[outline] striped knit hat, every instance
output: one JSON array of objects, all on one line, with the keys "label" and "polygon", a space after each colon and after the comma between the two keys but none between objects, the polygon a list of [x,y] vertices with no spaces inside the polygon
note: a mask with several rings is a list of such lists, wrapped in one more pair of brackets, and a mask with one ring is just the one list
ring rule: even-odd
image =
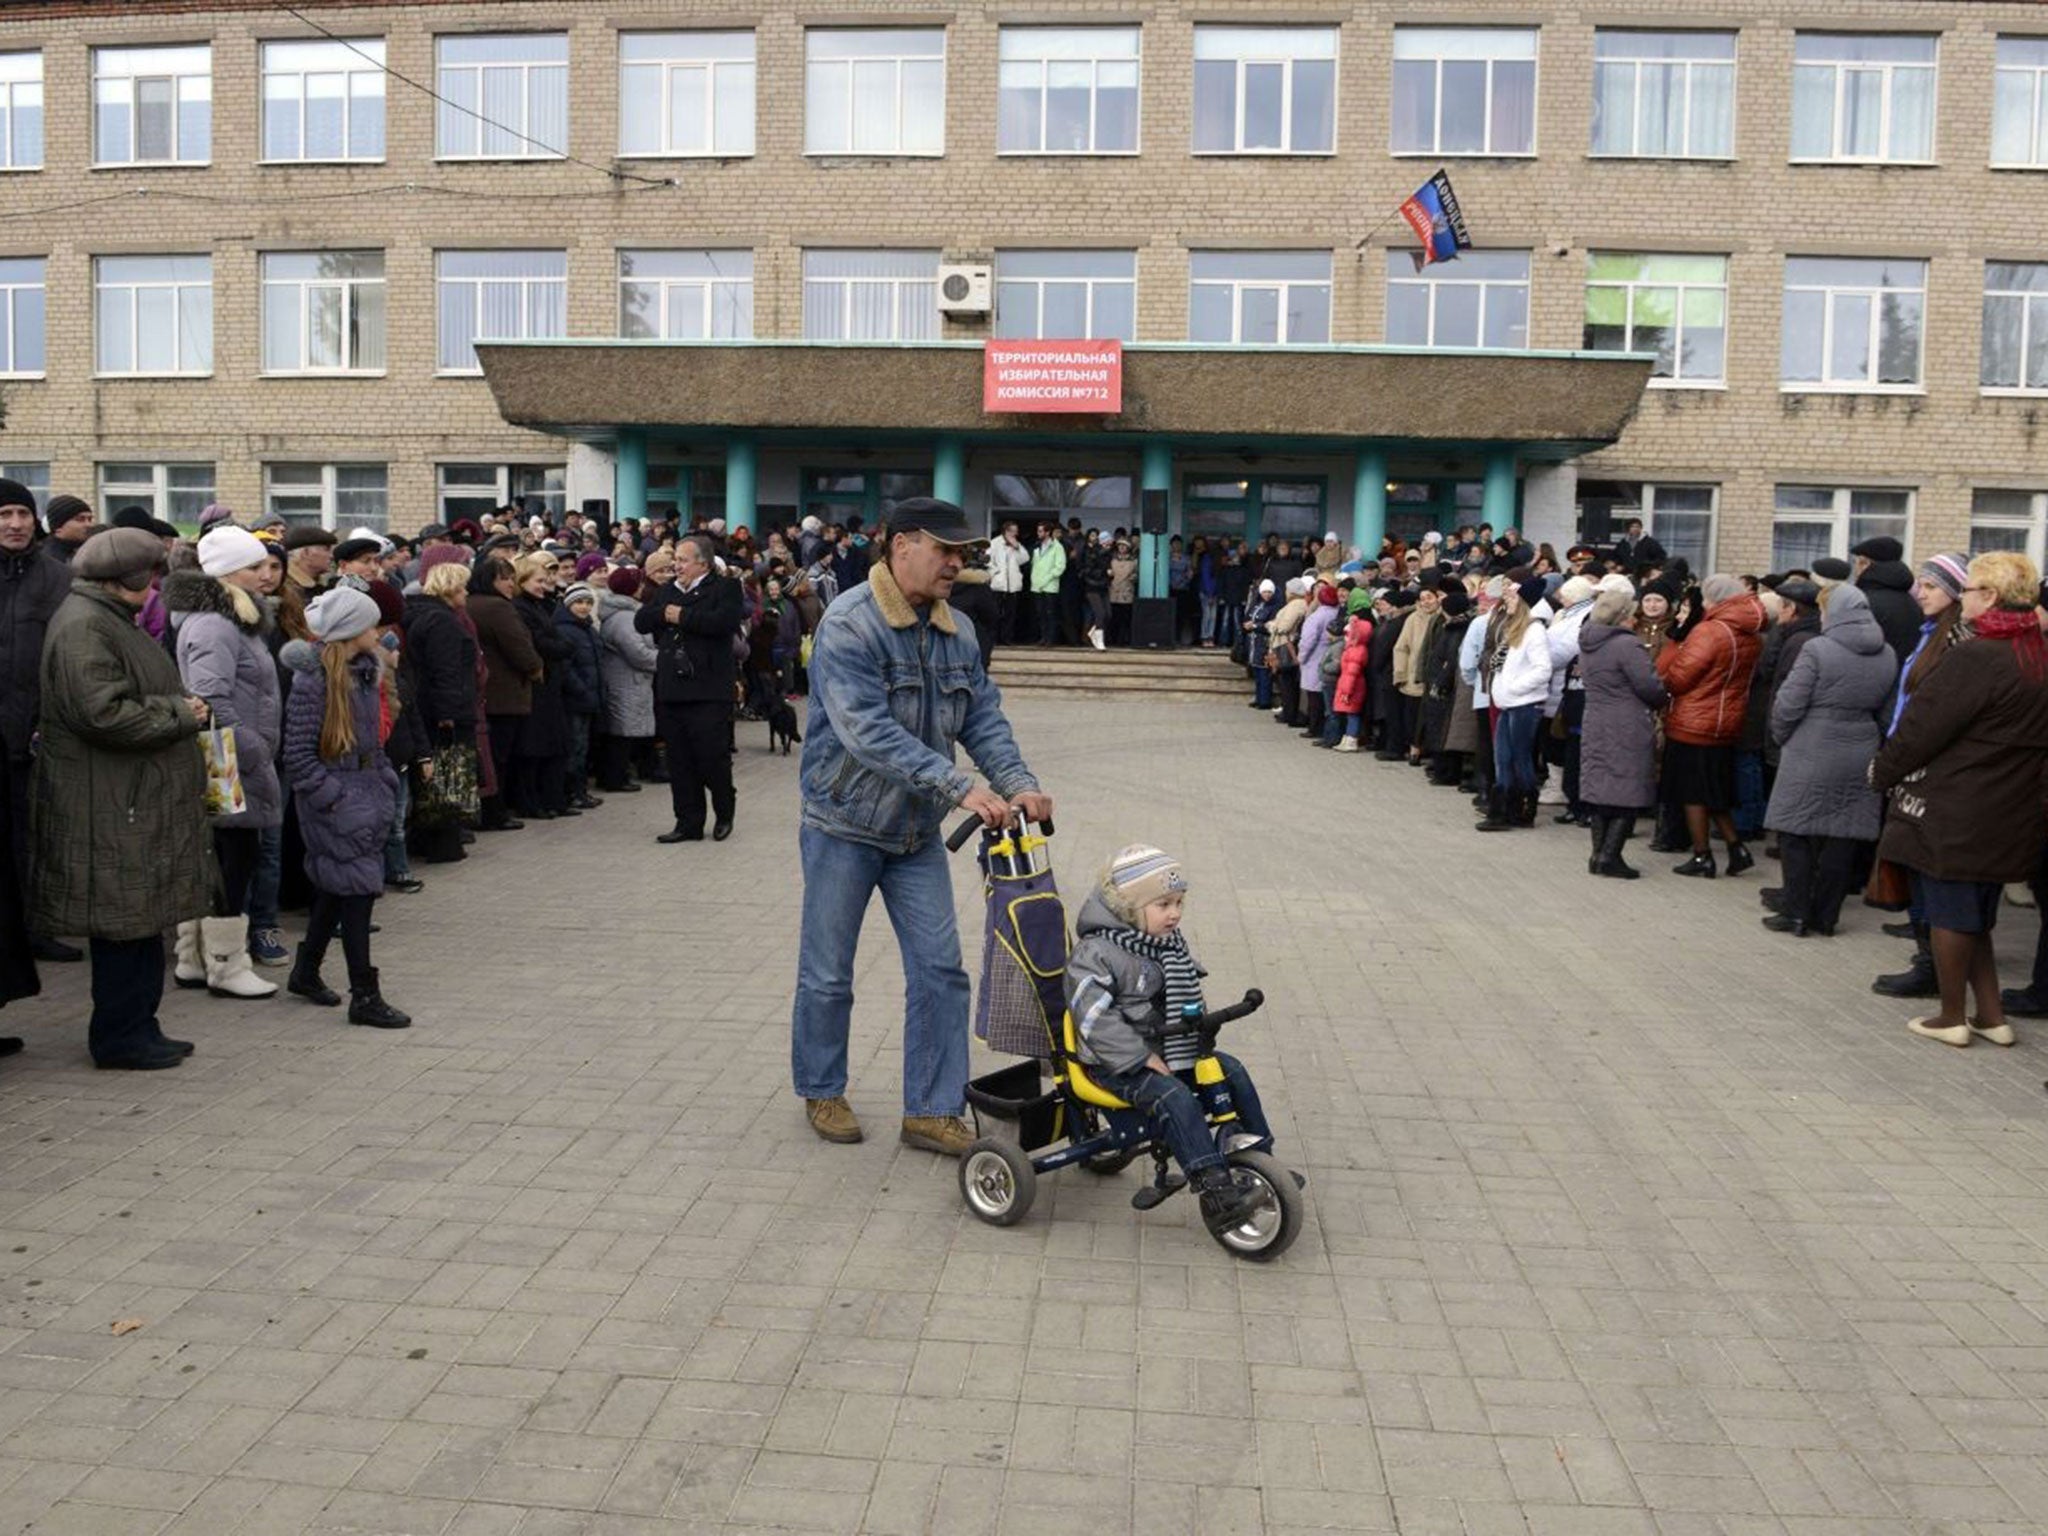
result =
[{"label": "striped knit hat", "polygon": [[1133,926],[1137,926],[1140,912],[1150,903],[1170,895],[1185,894],[1188,886],[1177,859],[1155,847],[1134,844],[1127,846],[1114,855],[1105,866],[1100,877],[1101,894],[1112,914]]},{"label": "striped knit hat", "polygon": [[1968,557],[1958,553],[1945,553],[1932,556],[1920,566],[1917,574],[1923,579],[1944,590],[1952,600],[1958,600],[1967,584]]}]

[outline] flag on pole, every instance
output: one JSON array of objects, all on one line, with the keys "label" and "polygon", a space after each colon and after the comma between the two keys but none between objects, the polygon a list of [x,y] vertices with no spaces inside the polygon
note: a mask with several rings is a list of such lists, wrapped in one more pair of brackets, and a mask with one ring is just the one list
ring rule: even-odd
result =
[{"label": "flag on pole", "polygon": [[1440,169],[1400,206],[1399,213],[1412,229],[1421,244],[1420,265],[1455,259],[1460,251],[1471,247],[1472,242],[1447,173]]}]

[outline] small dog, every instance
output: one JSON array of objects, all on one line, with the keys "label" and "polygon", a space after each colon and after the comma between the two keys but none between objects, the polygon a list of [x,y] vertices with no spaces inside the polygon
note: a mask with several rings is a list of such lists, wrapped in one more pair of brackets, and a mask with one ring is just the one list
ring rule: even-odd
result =
[{"label": "small dog", "polygon": [[770,740],[769,751],[773,754],[779,739],[783,756],[789,755],[791,745],[802,741],[795,710],[786,700],[777,698],[771,706],[766,718],[770,729]]}]

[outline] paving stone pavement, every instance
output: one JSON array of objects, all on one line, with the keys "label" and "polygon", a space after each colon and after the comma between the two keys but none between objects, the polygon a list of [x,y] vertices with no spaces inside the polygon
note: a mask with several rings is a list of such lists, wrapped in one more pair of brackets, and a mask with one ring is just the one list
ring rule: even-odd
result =
[{"label": "paving stone pavement", "polygon": [[[1125,1203],[1137,1179],[1050,1178],[1023,1225],[991,1230],[963,1213],[951,1163],[895,1145],[900,977],[879,907],[865,932],[851,1094],[875,1135],[852,1149],[814,1140],[787,1090],[797,760],[764,755],[761,726],[743,727],[741,831],[727,844],[658,848],[659,792],[503,838],[382,907],[378,962],[415,1029],[386,1036],[291,1000],[245,1005],[175,993],[163,1021],[200,1051],[175,1073],[94,1074],[83,1058],[83,968],[46,967],[47,996],[5,1012],[30,1051],[0,1066],[0,1532],[284,1536],[306,1533],[607,1536],[662,1532],[1272,1533],[1332,1530],[1455,1536],[2007,1536],[2048,1531],[2048,1122],[2040,1047],[1955,1051],[1911,1038],[1866,980],[1902,953],[1860,906],[1841,939],[1798,942],[1759,929],[1755,876],[1724,882],[1590,880],[1576,830],[1476,838],[1463,800],[1398,766],[1316,752],[1244,708],[1017,698],[1019,735],[1058,803],[1057,871],[1072,896],[1121,841],[1150,840],[1183,854],[1193,887],[1188,929],[1221,998],[1258,984],[1270,1002],[1231,1036],[1273,1112],[1283,1156],[1310,1175],[1306,1231],[1275,1266],[1236,1263],[1203,1236],[1185,1199],[1142,1218]],[[965,933],[979,930],[966,854],[955,869]],[[2033,917],[2015,913],[2002,937],[2015,960],[2033,940]]]}]

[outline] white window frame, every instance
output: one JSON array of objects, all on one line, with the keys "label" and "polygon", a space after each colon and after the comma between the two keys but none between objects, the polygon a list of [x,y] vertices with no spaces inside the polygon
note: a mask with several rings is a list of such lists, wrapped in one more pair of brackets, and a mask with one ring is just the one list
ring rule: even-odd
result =
[{"label": "white window frame", "polygon": [[1536,44],[1528,58],[1534,67],[1531,100],[1530,146],[1525,152],[1494,149],[1493,92],[1494,66],[1502,60],[1489,55],[1485,57],[1486,75],[1485,146],[1476,150],[1442,150],[1444,101],[1443,76],[1446,55],[1424,55],[1434,63],[1432,146],[1407,150],[1394,145],[1391,71],[1389,77],[1389,154],[1395,158],[1498,158],[1535,159],[1540,153],[1542,71],[1541,26],[1507,23],[1468,28],[1463,27],[1441,28],[1429,25],[1400,23],[1395,26],[1396,48],[1394,62],[1421,62],[1420,58],[1402,60],[1398,52],[1398,37],[1403,30],[1420,31],[1452,30],[1490,32],[1528,32]]},{"label": "white window frame", "polygon": [[[278,495],[297,498],[312,495],[316,488],[322,502],[317,526],[333,531],[338,529],[341,521],[337,507],[338,472],[343,469],[378,469],[384,472],[386,506],[384,526],[389,527],[390,464],[376,461],[320,462],[294,459],[263,462],[263,503],[266,514],[287,515],[278,511],[273,500]],[[285,468],[312,468],[320,471],[318,485],[279,486],[274,479],[275,471]],[[351,526],[368,523],[353,513],[349,520]]]},{"label": "white window frame", "polygon": [[[1834,76],[1831,94],[1831,153],[1812,157],[1788,153],[1788,163],[1830,165],[1936,165],[1938,152],[1940,37],[1929,36],[1935,57],[1927,63],[1897,61],[1799,60],[1795,51],[1793,91],[1796,97],[1799,70],[1831,68]],[[1928,153],[1923,157],[1894,157],[1885,152],[1890,146],[1896,75],[1907,70],[1926,72],[1930,78]],[[1844,89],[1844,73],[1874,71],[1882,73],[1878,134],[1879,152],[1874,155],[1843,154],[1847,93]],[[1894,35],[1804,30],[1798,36],[1875,36]]]},{"label": "white window frame", "polygon": [[[151,45],[112,44],[95,46],[91,51],[91,90],[88,107],[91,114],[92,166],[97,168],[206,167],[212,165],[212,46],[210,42]],[[105,80],[124,80],[128,86],[128,106],[131,150],[138,146],[136,86],[140,80],[167,79],[172,83],[171,129],[173,149],[172,158],[109,160],[103,156],[98,123],[100,85]],[[102,75],[101,59],[109,54],[177,50],[200,50],[206,54],[206,68],[168,74],[134,74]],[[184,82],[198,80],[205,82],[208,117],[208,155],[201,159],[185,159],[177,154],[183,137],[179,110]]]},{"label": "white window frame", "polygon": [[[1291,295],[1294,289],[1323,289],[1325,296],[1325,311],[1332,335],[1335,327],[1334,300],[1334,261],[1329,276],[1323,280],[1282,278],[1197,278],[1189,275],[1189,305],[1192,329],[1195,290],[1203,288],[1227,290],[1230,294],[1231,334],[1228,342],[1201,342],[1205,346],[1325,346],[1330,344],[1328,336],[1317,342],[1295,341],[1286,334],[1291,307]],[[1244,295],[1249,290],[1271,291],[1277,294],[1277,316],[1281,334],[1275,343],[1249,343],[1242,341]]]},{"label": "white window frame", "polygon": [[[2048,396],[2048,378],[2039,385],[2029,385],[2025,383],[2029,343],[2032,338],[2032,316],[2036,307],[2032,300],[2048,297],[2041,290],[2021,289],[1996,289],[1990,286],[1990,268],[1993,263],[1986,262],[1983,298],[2010,297],[2019,300],[2020,320],[2019,358],[2021,383],[2017,385],[1990,385],[1982,383],[1984,337],[1980,333],[1980,394],[1987,397],[2036,398]],[[2001,265],[2038,265],[2038,263],[1997,263]]]},{"label": "white window frame", "polygon": [[[168,253],[134,253],[169,260],[187,256],[207,260],[209,273],[204,283],[171,279],[105,283],[101,277],[102,263],[110,258],[103,256],[93,258],[94,377],[108,379],[167,378],[208,378],[214,375],[213,318],[213,269],[211,253],[176,252]],[[206,288],[209,301],[208,326],[208,366],[203,369],[190,369],[105,371],[99,367],[100,296],[108,287],[128,290],[129,356],[140,358],[140,310],[137,295],[141,290],[168,289],[172,294],[172,353],[174,357],[183,353],[184,325],[183,307],[179,295],[186,289]]]},{"label": "white window frame", "polygon": [[[1994,68],[1992,143],[1994,147],[1990,164],[1993,169],[2022,170],[2048,170],[2048,60],[2040,64],[1996,64]],[[2007,77],[2028,79],[2028,136],[2033,148],[2032,158],[2023,160],[1999,160],[1996,155],[1998,86]],[[2013,34],[2009,37],[2002,35],[1996,40],[2000,47],[2008,41],[2035,43],[2048,40],[2030,35]]]},{"label": "white window frame", "polygon": [[[449,94],[447,75],[456,71],[476,74],[475,107],[467,111],[451,105],[475,135],[477,148],[474,152],[450,152],[441,141],[441,119],[438,101],[435,117],[435,161],[493,161],[567,159],[567,140],[574,122],[569,78],[568,33],[544,30],[532,33],[446,33],[435,36],[435,89],[443,98]],[[519,138],[519,148],[490,153],[483,148],[483,131],[487,117],[481,73],[487,69],[518,69],[521,77],[519,122],[497,124]],[[453,41],[474,41],[502,36],[561,38],[565,47],[562,62],[510,59],[498,61],[480,60],[447,63],[442,60],[442,46]],[[563,81],[563,146],[551,149],[534,133],[532,78],[534,70],[561,70]]]},{"label": "white window frame", "polygon": [[[380,92],[376,100],[382,122],[379,136],[385,150],[374,156],[349,154],[346,147],[352,141],[357,102],[353,87],[357,76],[378,78],[381,88],[385,75],[386,39],[379,37],[330,39],[270,39],[260,43],[257,130],[260,165],[384,164],[387,160],[389,141],[388,96]],[[267,118],[271,101],[267,91],[272,80],[289,78],[297,81],[298,143],[304,150],[308,79],[338,73],[342,78],[342,143],[345,151],[339,156],[313,156],[271,157],[267,152]],[[273,47],[324,41],[344,50],[352,61],[339,70],[273,69],[269,62]]]},{"label": "white window frame", "polygon": [[172,470],[206,468],[209,473],[208,499],[212,500],[218,491],[218,461],[167,461],[150,463],[134,460],[108,459],[94,461],[94,486],[97,493],[97,505],[103,519],[117,509],[115,503],[135,503],[141,500],[139,481],[110,482],[105,475],[111,465],[144,462],[151,471],[148,510],[152,516],[165,521],[174,521],[170,475]]},{"label": "white window frame", "polygon": [[[949,92],[946,76],[948,40],[945,26],[865,26],[806,26],[805,31],[805,156],[817,158],[942,158],[945,152],[946,118]],[[894,130],[889,148],[861,149],[853,147],[858,108],[854,85],[856,63],[888,63],[894,67]],[[914,150],[904,149],[905,94],[902,69],[907,62],[935,62],[939,64],[939,95],[936,105],[939,133],[936,148]],[[841,57],[812,58],[809,50],[812,37],[834,34],[891,32],[909,34],[935,33],[939,39],[937,53],[890,52]],[[814,125],[809,100],[812,72],[821,68],[843,68],[847,76],[843,148],[819,148],[811,138]]]},{"label": "white window frame", "polygon": [[[998,309],[1001,301],[1001,291],[1005,286],[1028,287],[1033,290],[1034,311],[1038,318],[1038,334],[1029,339],[1047,340],[1076,339],[1043,336],[1044,290],[1047,285],[1083,286],[1085,290],[1084,337],[1100,339],[1096,327],[1096,304],[1098,289],[1121,288],[1130,291],[1133,337],[1116,339],[1135,340],[1137,310],[1136,251],[1130,248],[1114,249],[1105,248],[1099,251],[1089,250],[1080,254],[1128,258],[1132,266],[1132,276],[1006,276],[1004,270],[1004,251],[997,251],[995,278]],[[1011,257],[1041,252],[1012,251]]]},{"label": "white window frame", "polygon": [[[373,278],[353,277],[272,278],[268,269],[272,257],[333,253],[281,250],[259,252],[259,372],[264,377],[384,377],[388,370],[389,346],[389,298],[388,275]],[[317,288],[338,288],[342,290],[341,334],[347,347],[358,305],[358,290],[373,286],[385,290],[385,343],[386,367],[371,368],[352,365],[331,368],[306,365],[310,317],[310,290]],[[263,362],[268,357],[269,292],[273,287],[298,289],[298,368],[272,369]],[[382,250],[359,250],[347,254],[386,256]]]},{"label": "white window frame", "polygon": [[[1694,160],[1720,162],[1735,160],[1739,92],[1738,33],[1720,28],[1697,29],[1730,39],[1731,53],[1726,60],[1661,55],[1650,52],[1599,54],[1596,40],[1594,98],[1598,100],[1598,71],[1602,66],[1633,65],[1629,132],[1630,148],[1625,151],[1603,151],[1589,147],[1589,159]],[[1682,67],[1684,80],[1684,147],[1676,151],[1652,152],[1641,150],[1642,69],[1644,65]],[[1726,69],[1729,74],[1729,147],[1725,153],[1709,153],[1692,149],[1694,122],[1694,71],[1703,68]],[[1665,32],[1695,30],[1687,28],[1598,27],[1595,32],[1627,36],[1656,36]]]},{"label": "white window frame", "polygon": [[[1907,498],[1906,531],[1900,537],[1903,544],[1910,550],[1918,508],[1918,487],[1887,485],[1833,485],[1824,481],[1786,480],[1773,483],[1772,540],[1775,545],[1775,529],[1779,522],[1831,522],[1829,556],[1847,558],[1850,545],[1851,508],[1853,497],[1859,492],[1902,494]],[[1782,515],[1775,504],[1779,489],[1825,490],[1831,493],[1832,507],[1825,517],[1817,511],[1807,516]]]},{"label": "white window frame", "polygon": [[[754,157],[758,141],[759,78],[757,33],[750,28],[694,28],[688,29],[621,32],[619,43],[619,159],[737,159]],[[625,147],[626,70],[631,69],[660,69],[659,149],[627,151]],[[704,150],[678,148],[672,137],[672,102],[676,74],[683,70],[701,71],[705,77],[703,134]],[[749,100],[748,111],[752,129],[744,149],[717,148],[718,103],[729,93],[743,89]],[[746,37],[750,50],[745,59],[688,51],[688,40],[702,36]],[[680,50],[657,57],[628,59],[625,52],[628,38],[676,40],[684,45]],[[726,78],[743,69],[746,77],[744,87]]]},{"label": "white window frame", "polygon": [[[49,347],[47,290],[47,258],[43,257],[8,258],[8,260],[34,260],[42,266],[42,277],[36,282],[20,282],[0,280],[0,303],[6,310],[5,348],[0,348],[0,378],[20,380],[46,379]],[[28,290],[44,296],[44,365],[32,370],[15,368],[19,329],[15,309],[17,295]]]},{"label": "white window frame", "polygon": [[[619,248],[615,254],[618,335],[625,338],[625,290],[629,284],[658,288],[659,294],[656,315],[656,338],[633,339],[664,339],[668,337],[668,319],[681,291],[697,290],[690,300],[699,310],[702,337],[717,340],[711,321],[715,311],[714,290],[723,287],[745,289],[744,304],[739,304],[735,295],[735,307],[747,316],[746,331],[730,339],[738,340],[753,339],[754,273],[751,250],[728,248],[678,248],[637,246]],[[629,276],[624,270],[624,258],[634,253],[647,254],[668,253],[719,256],[746,255],[749,259],[747,277],[708,276],[704,277]]]},{"label": "white window frame", "polygon": [[[1397,287],[1425,287],[1428,291],[1426,338],[1421,344],[1397,343],[1404,346],[1417,345],[1432,351],[1473,352],[1526,350],[1528,334],[1533,322],[1533,252],[1498,251],[1490,254],[1522,254],[1528,262],[1527,273],[1521,282],[1495,277],[1468,277],[1458,274],[1455,263],[1428,265],[1408,276],[1386,278],[1389,291]],[[1479,289],[1476,341],[1470,346],[1439,342],[1435,335],[1439,291],[1452,286]],[[1485,344],[1488,308],[1495,290],[1511,291],[1521,289],[1524,313],[1524,348],[1491,348]]]},{"label": "white window frame", "polygon": [[[1710,504],[1706,513],[1709,523],[1706,559],[1701,569],[1715,570],[1718,550],[1720,498],[1721,485],[1716,482],[1696,481],[1646,482],[1640,483],[1638,513],[1643,519],[1646,533],[1655,536],[1657,529],[1656,497],[1660,490],[1706,490],[1709,494]],[[1700,515],[1689,509],[1670,509],[1672,515]]]},{"label": "white window frame", "polygon": [[[48,120],[44,97],[44,58],[41,50],[32,48],[0,51],[0,122],[4,122],[4,158],[0,158],[0,174],[37,172],[45,168],[42,153],[32,162],[16,160],[15,153],[14,113],[32,104],[43,120],[41,133],[42,147],[46,153]],[[18,100],[22,94],[33,91],[34,103]],[[33,60],[33,69],[16,61]]]},{"label": "white window frame", "polygon": [[449,495],[463,500],[481,498],[486,488],[480,485],[449,486],[445,478],[445,471],[451,468],[486,468],[494,471],[494,482],[490,489],[496,507],[503,507],[511,501],[510,481],[514,472],[522,469],[557,470],[562,471],[564,488],[562,493],[565,510],[567,506],[568,467],[566,461],[559,459],[514,460],[510,461],[472,458],[435,461],[435,506],[437,521],[449,522],[444,506]]},{"label": "white window frame", "polygon": [[[1000,99],[1002,73],[1007,67],[1034,64],[1038,67],[1039,125],[1039,149],[1003,149],[1000,144],[1000,115],[998,122],[998,155],[1008,157],[1130,157],[1142,153],[1143,127],[1143,34],[1140,26],[1005,24],[999,28],[998,90]],[[1055,63],[1072,64],[1086,62],[1091,66],[1089,147],[1085,149],[1046,148],[1046,119],[1050,90],[1048,82],[1049,66]],[[1105,64],[1127,64],[1137,69],[1137,102],[1132,145],[1129,149],[1104,149],[1097,146],[1101,66]],[[1037,53],[1012,58],[1003,55],[1003,49],[1010,38],[1053,32],[1131,35],[1133,49],[1128,55],[1097,53],[1081,58]]]},{"label": "white window frame", "polygon": [[1730,328],[1729,287],[1727,279],[1728,256],[1718,253],[1625,252],[1601,250],[1589,253],[1589,262],[1601,255],[1657,256],[1662,255],[1714,255],[1723,262],[1723,279],[1717,284],[1693,281],[1619,280],[1588,276],[1584,288],[1589,301],[1595,289],[1617,289],[1623,291],[1627,351],[1643,350],[1635,346],[1635,311],[1637,290],[1672,290],[1677,294],[1674,358],[1674,367],[1680,367],[1686,323],[1684,318],[1686,296],[1694,291],[1719,293],[1722,303],[1723,352],[1721,373],[1713,378],[1687,378],[1680,373],[1668,378],[1651,376],[1646,387],[1660,389],[1725,390]]},{"label": "white window frame", "polygon": [[[1897,258],[1901,261],[1914,260],[1923,268],[1919,288],[1799,283],[1791,281],[1789,262],[1800,258],[1790,255],[1781,293],[1781,330],[1783,325],[1783,300],[1795,292],[1819,292],[1824,296],[1821,342],[1821,379],[1805,381],[1781,380],[1780,394],[1836,393],[1847,394],[1925,395],[1926,391],[1927,293],[1927,260],[1916,258]],[[1888,293],[1918,293],[1921,300],[1920,327],[1918,342],[1918,379],[1913,384],[1884,384],[1874,378],[1879,368],[1883,296]],[[1837,298],[1852,296],[1869,299],[1868,354],[1873,377],[1867,381],[1843,381],[1830,378]]]},{"label": "white window frame", "polygon": [[[1337,154],[1341,109],[1341,29],[1336,25],[1267,25],[1205,22],[1196,25],[1197,39],[1202,32],[1283,31],[1301,33],[1327,32],[1330,36],[1331,90],[1332,108],[1330,145],[1325,148],[1301,149],[1292,144],[1295,66],[1305,59],[1300,53],[1244,52],[1228,56],[1235,69],[1233,92],[1234,119],[1232,147],[1221,149],[1192,148],[1195,123],[1190,119],[1191,153],[1198,157],[1212,158],[1236,156],[1328,158]],[[1279,115],[1283,140],[1281,147],[1245,147],[1246,72],[1254,66],[1277,66],[1283,70]],[[1320,54],[1308,58],[1311,62],[1322,62]]]},{"label": "white window frame", "polygon": [[[1976,542],[1975,534],[1978,527],[2013,529],[2025,532],[2025,552],[2039,570],[2048,555],[2048,489],[1990,485],[1972,487],[1972,504],[1967,545],[1974,558]],[[1982,515],[1977,510],[1975,498],[1984,491],[2029,497],[2029,510],[2022,518],[2001,514]]]},{"label": "white window frame", "polygon": [[[904,275],[864,276],[812,276],[805,270],[801,279],[805,293],[805,308],[808,308],[808,291],[813,284],[833,284],[841,288],[837,301],[840,316],[836,336],[813,338],[806,332],[804,339],[826,342],[853,341],[858,344],[928,339],[901,336],[908,300],[903,289],[914,286],[931,289],[932,340],[941,333],[943,322],[936,309],[938,252],[929,252],[934,257],[931,277]],[[887,287],[891,289],[892,336],[885,338],[852,338],[853,293],[856,287]],[[806,263],[812,255],[841,254],[856,247],[807,248],[802,254]]]},{"label": "white window frame", "polygon": [[[442,377],[473,378],[483,375],[480,363],[465,367],[443,366],[440,356],[440,307],[449,301],[448,288],[460,284],[471,290],[467,296],[477,323],[471,334],[473,348],[475,342],[561,339],[531,335],[535,286],[552,285],[562,288],[563,299],[564,335],[567,327],[567,253],[564,249],[537,247],[512,250],[472,251],[458,248],[435,251],[436,322],[435,327],[436,376]],[[443,259],[452,254],[559,255],[563,260],[563,272],[561,276],[447,277],[442,274]],[[521,334],[516,336],[489,336],[482,329],[483,288],[486,284],[515,283],[520,287]]]}]

